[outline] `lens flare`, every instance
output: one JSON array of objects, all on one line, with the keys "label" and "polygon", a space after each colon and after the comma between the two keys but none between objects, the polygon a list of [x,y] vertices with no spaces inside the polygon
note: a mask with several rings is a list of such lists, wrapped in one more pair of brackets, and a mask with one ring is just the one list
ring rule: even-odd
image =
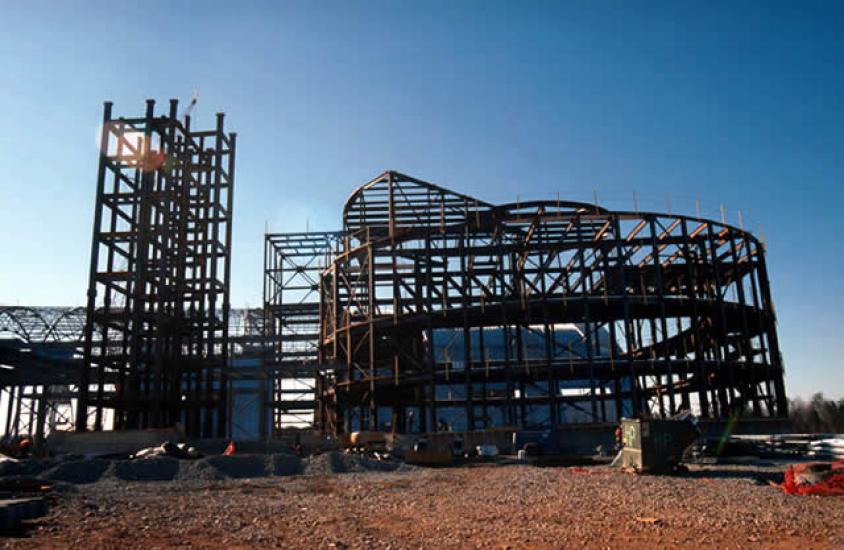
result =
[{"label": "lens flare", "polygon": [[155,134],[149,136],[142,131],[126,126],[122,121],[110,121],[97,127],[96,138],[97,148],[114,162],[129,166],[136,167],[146,172],[170,168],[173,163],[163,151],[160,137]]}]

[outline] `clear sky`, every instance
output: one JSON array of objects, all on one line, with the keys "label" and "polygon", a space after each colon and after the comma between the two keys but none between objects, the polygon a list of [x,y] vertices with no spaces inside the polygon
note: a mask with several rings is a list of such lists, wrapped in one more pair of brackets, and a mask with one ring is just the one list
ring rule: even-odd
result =
[{"label": "clear sky", "polygon": [[493,2],[489,1],[363,2],[124,2],[0,1],[0,304],[77,305],[84,304],[97,163],[97,127],[104,99],[115,101],[115,115],[140,116],[145,98],[187,100],[198,85],[197,125],[211,127],[215,111],[226,111],[228,128],[238,131],[232,288],[234,306],[259,306],[264,224],[274,231],[339,228],[340,207],[353,188],[389,167],[492,201],[554,197],[591,200],[595,191],[606,207],[631,208],[634,190],[641,209],[694,213],[698,198],[704,214],[717,219],[722,202],[732,223],[741,209],[746,227],[764,227],[789,395],[844,397],[844,271],[841,212],[844,184],[844,4],[837,2]]}]

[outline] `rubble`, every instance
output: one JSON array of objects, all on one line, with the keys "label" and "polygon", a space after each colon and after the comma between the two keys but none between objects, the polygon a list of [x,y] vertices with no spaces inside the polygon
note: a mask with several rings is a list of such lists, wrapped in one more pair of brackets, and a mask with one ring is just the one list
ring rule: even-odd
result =
[{"label": "rubble", "polygon": [[784,480],[780,486],[784,493],[797,495],[844,496],[844,460],[833,463],[804,463],[790,466],[784,475]]},{"label": "rubble", "polygon": [[166,441],[159,446],[144,448],[130,455],[131,459],[146,459],[154,457],[158,457],[167,456],[179,459],[194,459],[201,458],[202,454],[198,452],[195,448],[183,443],[179,443],[175,444],[169,441]]}]

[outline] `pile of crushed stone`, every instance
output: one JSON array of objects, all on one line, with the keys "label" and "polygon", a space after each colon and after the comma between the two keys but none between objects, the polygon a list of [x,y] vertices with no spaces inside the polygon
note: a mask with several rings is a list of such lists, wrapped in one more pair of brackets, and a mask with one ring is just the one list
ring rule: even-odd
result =
[{"label": "pile of crushed stone", "polygon": [[404,469],[413,467],[398,461],[390,460],[379,460],[362,455],[344,453],[337,451],[331,451],[317,455],[314,455],[308,458],[304,470],[306,475],[324,475],[328,474],[379,471],[395,471],[400,468]]},{"label": "pile of crushed stone", "polygon": [[181,470],[181,465],[179,459],[163,456],[138,460],[125,460],[113,461],[109,469],[104,472],[105,476],[127,481],[167,481],[175,479]]},{"label": "pile of crushed stone", "polygon": [[219,480],[233,478],[249,478],[266,477],[272,475],[271,461],[273,455],[237,455],[233,456],[211,456],[199,460],[182,462],[177,479],[184,481],[200,481]]},{"label": "pile of crushed stone", "polygon": [[96,482],[101,479],[106,471],[112,465],[112,461],[101,459],[84,459],[80,460],[70,460],[59,462],[54,466],[46,470],[37,477],[51,481],[57,481],[76,484],[84,484]]},{"label": "pile of crushed stone", "polygon": [[133,460],[116,460],[96,458],[67,457],[63,460],[31,460],[5,464],[0,469],[0,477],[37,477],[44,480],[74,484],[85,484],[114,481],[214,481],[237,478],[256,478],[276,476],[317,475],[377,471],[385,472],[414,468],[396,460],[378,460],[364,456],[332,451],[304,458],[285,453],[223,456],[211,456],[196,460],[181,460],[167,456],[162,456]]},{"label": "pile of crushed stone", "polygon": [[37,476],[46,470],[54,466],[58,462],[55,460],[42,460],[38,459],[22,460],[8,459],[0,462],[0,477],[32,477]]}]

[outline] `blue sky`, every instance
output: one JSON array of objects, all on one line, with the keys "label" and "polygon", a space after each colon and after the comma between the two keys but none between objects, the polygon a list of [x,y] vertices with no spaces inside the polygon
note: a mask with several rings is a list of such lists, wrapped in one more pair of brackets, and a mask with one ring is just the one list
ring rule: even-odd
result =
[{"label": "blue sky", "polygon": [[97,156],[96,139],[103,99],[114,100],[116,115],[141,114],[144,98],[187,100],[198,85],[201,96],[194,116],[200,126],[212,126],[215,111],[226,111],[228,127],[238,133],[232,292],[235,306],[260,305],[262,232],[338,228],[340,206],[354,187],[390,167],[492,201],[554,197],[591,200],[595,191],[608,207],[631,208],[634,190],[641,209],[694,213],[698,198],[705,215],[718,218],[721,203],[734,224],[741,209],[746,227],[764,230],[789,394],[807,396],[816,391],[844,398],[844,291],[841,207],[844,189],[844,5],[833,2],[271,2],[0,2],[0,304],[83,304],[85,294]]}]

